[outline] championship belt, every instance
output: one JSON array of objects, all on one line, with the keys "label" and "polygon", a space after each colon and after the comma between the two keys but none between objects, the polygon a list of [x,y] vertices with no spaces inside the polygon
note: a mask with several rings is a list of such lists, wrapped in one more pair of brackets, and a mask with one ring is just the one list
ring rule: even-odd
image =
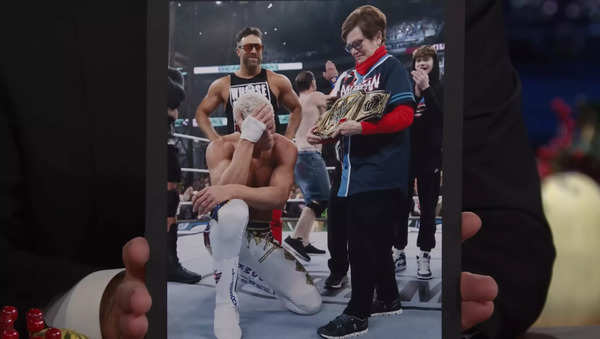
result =
[{"label": "championship belt", "polygon": [[329,110],[325,112],[317,122],[314,134],[321,137],[329,138],[333,136],[336,128],[342,119],[346,121],[360,121],[372,119],[377,120],[382,117],[390,95],[384,91],[377,91],[367,92],[360,90],[351,93],[338,99]]}]

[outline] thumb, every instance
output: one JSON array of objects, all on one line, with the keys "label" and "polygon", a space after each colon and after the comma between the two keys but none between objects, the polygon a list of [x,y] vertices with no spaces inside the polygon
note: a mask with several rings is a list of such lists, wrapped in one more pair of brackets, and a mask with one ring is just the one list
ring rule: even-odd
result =
[{"label": "thumb", "polygon": [[138,279],[145,280],[145,265],[148,261],[149,257],[149,245],[145,238],[141,237],[136,237],[125,244],[123,248],[122,257],[126,270],[127,274]]},{"label": "thumb", "polygon": [[461,229],[462,237],[463,241],[472,237],[479,231],[482,226],[482,221],[480,217],[476,214],[472,212],[462,212],[461,219],[462,217],[461,225]]}]

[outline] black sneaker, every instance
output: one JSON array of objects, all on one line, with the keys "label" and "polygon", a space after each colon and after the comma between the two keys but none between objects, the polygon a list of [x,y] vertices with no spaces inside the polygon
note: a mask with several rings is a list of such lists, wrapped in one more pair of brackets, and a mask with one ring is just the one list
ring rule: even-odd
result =
[{"label": "black sneaker", "polygon": [[168,270],[167,281],[171,282],[175,282],[189,284],[195,284],[202,280],[202,276],[183,267],[181,264],[178,263],[169,267]]},{"label": "black sneaker", "polygon": [[310,243],[306,246],[304,246],[304,249],[307,254],[324,254],[327,252],[324,250],[322,250],[315,247],[311,244]]},{"label": "black sneaker", "polygon": [[345,314],[340,315],[326,325],[319,328],[316,332],[323,338],[347,338],[361,335],[367,333],[368,329],[368,319],[361,319],[357,317]]},{"label": "black sneaker", "polygon": [[341,288],[347,283],[348,279],[346,274],[342,275],[333,274],[333,273],[328,276],[328,277],[325,282],[325,288],[332,289],[337,289]]},{"label": "black sneaker", "polygon": [[177,255],[177,234],[178,228],[176,224],[173,224],[167,234],[167,281],[191,284],[195,284],[202,279],[201,275],[186,269],[181,264]]},{"label": "black sneaker", "polygon": [[289,236],[284,240],[283,247],[289,251],[297,257],[306,261],[310,261],[310,257],[309,256],[306,252],[301,238],[294,239]]},{"label": "black sneaker", "polygon": [[400,298],[398,298],[393,301],[389,303],[382,301],[378,300],[374,300],[371,306],[371,316],[377,316],[396,315],[401,314],[402,310]]}]

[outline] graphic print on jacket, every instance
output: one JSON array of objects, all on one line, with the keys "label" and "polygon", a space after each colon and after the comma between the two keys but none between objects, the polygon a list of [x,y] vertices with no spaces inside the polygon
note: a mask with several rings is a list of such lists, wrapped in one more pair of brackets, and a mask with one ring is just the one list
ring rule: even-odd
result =
[{"label": "graphic print on jacket", "polygon": [[[342,169],[341,182],[337,196],[344,197],[361,192],[399,188],[407,192],[408,172],[408,164],[410,153],[409,130],[405,129],[395,133],[345,136],[341,140],[341,155]],[[391,94],[383,115],[390,112],[400,105],[416,106],[410,80],[407,72],[399,61],[390,54],[385,54],[375,62],[363,76],[356,69],[348,70],[342,73],[334,89],[342,96],[358,90],[363,90],[367,92],[381,90]]]}]

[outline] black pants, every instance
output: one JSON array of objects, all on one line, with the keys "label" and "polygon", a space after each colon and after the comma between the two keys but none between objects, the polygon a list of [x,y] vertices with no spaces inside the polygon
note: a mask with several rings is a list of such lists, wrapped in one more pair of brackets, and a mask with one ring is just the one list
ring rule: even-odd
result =
[{"label": "black pants", "polygon": [[348,246],[350,259],[352,292],[350,301],[343,313],[365,318],[369,316],[375,289],[379,300],[392,301],[399,296],[395,276],[395,270],[391,250],[393,242],[393,233],[401,213],[398,207],[407,202],[406,193],[398,189],[358,193],[346,198],[341,198],[341,204],[345,204],[344,219],[347,228],[349,242]]},{"label": "black pants", "polygon": [[338,276],[345,275],[349,269],[348,246],[348,234],[345,222],[345,212],[347,208],[344,198],[337,197],[341,174],[341,166],[339,162],[336,162],[335,170],[332,176],[332,183],[327,214],[327,245],[331,258],[327,261],[331,274]]},{"label": "black pants", "polygon": [[394,247],[398,249],[403,249],[407,246],[408,228],[408,220],[410,211],[412,206],[412,197],[414,193],[414,179],[417,178],[417,185],[420,208],[420,222],[417,245],[422,251],[429,251],[436,246],[435,235],[436,226],[435,223],[435,209],[438,199],[440,191],[440,162],[435,159],[429,159],[424,161],[415,161],[411,162],[411,170],[409,182],[409,188],[407,204],[402,209],[403,213],[399,220],[398,228],[395,233]]}]

